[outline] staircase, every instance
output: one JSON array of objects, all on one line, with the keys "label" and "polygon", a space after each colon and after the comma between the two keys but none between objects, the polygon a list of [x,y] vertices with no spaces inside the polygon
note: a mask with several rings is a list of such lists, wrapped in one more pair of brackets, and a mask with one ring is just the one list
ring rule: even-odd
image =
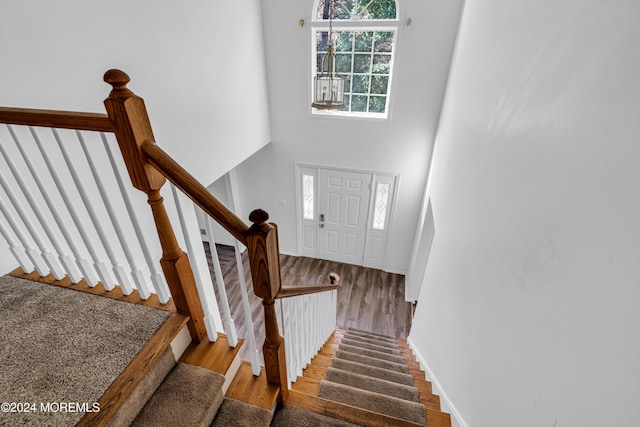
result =
[{"label": "staircase", "polygon": [[[108,70],[103,80],[113,87],[105,102],[106,114],[0,107],[0,117],[22,158],[17,164],[7,150],[1,151],[23,196],[14,191],[12,182],[0,173],[0,183],[11,203],[0,202],[0,209],[9,226],[0,221],[0,231],[28,279],[42,281],[131,302],[150,301],[174,313],[100,398],[100,411],[87,413],[77,425],[196,426],[218,425],[335,426],[450,426],[449,416],[440,412],[440,406],[404,341],[360,331],[338,329],[306,368],[291,391],[287,388],[334,329],[336,296],[341,277],[329,273],[329,283],[284,286],[281,282],[277,226],[267,221],[270,215],[258,208],[251,212],[248,225],[214,196],[155,143],[144,101],[126,87],[129,77],[120,70]],[[190,259],[180,246],[161,192],[166,181],[172,182],[171,194],[180,191],[227,231],[247,249],[254,295],[262,300],[264,339],[264,368],[240,361],[239,350],[244,342],[236,337],[227,306],[223,323],[226,336],[217,331],[213,290],[195,276]],[[159,263],[148,246],[120,175],[125,166],[133,186],[145,194],[156,228],[162,258]],[[103,142],[115,182],[106,189],[87,147],[84,134]],[[102,202],[95,203],[84,184],[91,179],[79,174],[69,153],[79,144],[88,164]],[[40,170],[29,161],[31,154],[22,148],[32,139],[63,201],[49,199],[48,178],[40,178]],[[89,219],[76,211],[76,199],[67,194],[67,184],[54,171],[70,169],[71,177]],[[56,143],[66,165],[56,168],[42,140],[43,136]],[[23,160],[39,190],[34,194],[21,176]],[[121,153],[124,167],[112,163],[115,141]],[[61,138],[59,130],[73,130],[78,142]],[[110,195],[123,194],[122,209],[111,204]],[[113,242],[104,226],[113,227],[120,242]],[[43,197],[54,221],[39,206],[39,197]],[[124,229],[118,224],[123,215],[132,221]],[[174,195],[178,217],[182,217],[179,199]],[[146,260],[149,276],[139,262],[141,257]],[[182,236],[187,235],[185,222],[181,218]],[[109,218],[98,215],[104,205]],[[70,221],[61,208],[69,209]],[[31,209],[39,223],[31,220]],[[323,321],[334,322],[327,328]]]},{"label": "staircase", "polygon": [[421,426],[451,427],[450,414],[441,412],[439,396],[432,394],[431,384],[425,380],[425,374],[421,370],[405,340],[355,329],[338,328],[306,369],[304,374],[292,387],[288,402],[306,409],[362,425],[379,426]]},{"label": "staircase", "polygon": [[[263,369],[260,377],[254,377],[248,362],[243,361],[237,366],[238,350],[229,351],[226,343],[210,343],[192,344],[176,364],[170,351],[166,352],[127,402],[107,425],[158,426],[210,426],[214,427],[259,426],[293,427],[302,426],[412,426],[451,427],[450,415],[441,412],[438,396],[432,394],[430,383],[424,380],[424,376],[405,341],[360,330],[339,328],[293,386],[285,405],[281,409],[276,409],[277,389],[267,383]],[[166,374],[162,382],[157,379]]]}]

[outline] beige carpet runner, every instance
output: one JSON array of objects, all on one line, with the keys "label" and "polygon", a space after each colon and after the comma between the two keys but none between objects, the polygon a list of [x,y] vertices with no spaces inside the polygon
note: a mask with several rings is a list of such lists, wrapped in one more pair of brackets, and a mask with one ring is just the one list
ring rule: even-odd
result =
[{"label": "beige carpet runner", "polygon": [[327,371],[326,378],[320,382],[319,397],[423,425],[427,424],[425,406],[418,401],[418,389],[412,386],[414,378],[408,373],[409,369],[400,353],[397,342],[394,338],[353,329],[349,329],[345,334],[340,344],[332,365]]}]

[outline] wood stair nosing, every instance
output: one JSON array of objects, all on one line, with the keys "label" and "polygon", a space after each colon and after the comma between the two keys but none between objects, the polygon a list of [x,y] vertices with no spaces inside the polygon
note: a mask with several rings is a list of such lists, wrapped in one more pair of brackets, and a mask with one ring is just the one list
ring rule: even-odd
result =
[{"label": "wood stair nosing", "polygon": [[225,397],[233,399],[271,411],[273,411],[280,393],[280,388],[271,384],[268,384],[264,367],[261,367],[260,376],[254,376],[250,362],[242,360],[240,367],[227,392]]}]

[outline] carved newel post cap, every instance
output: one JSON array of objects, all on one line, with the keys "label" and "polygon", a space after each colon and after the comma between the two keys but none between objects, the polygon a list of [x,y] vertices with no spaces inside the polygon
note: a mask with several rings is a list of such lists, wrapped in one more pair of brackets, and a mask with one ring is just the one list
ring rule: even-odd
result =
[{"label": "carved newel post cap", "polygon": [[104,75],[103,79],[106,83],[110,84],[113,88],[111,94],[133,94],[126,86],[130,81],[130,77],[124,72],[120,70],[116,69],[112,69],[107,71]]},{"label": "carved newel post cap", "polygon": [[261,225],[265,223],[269,218],[269,216],[267,212],[261,209],[256,209],[251,212],[249,216],[249,220],[255,224],[253,225]]}]

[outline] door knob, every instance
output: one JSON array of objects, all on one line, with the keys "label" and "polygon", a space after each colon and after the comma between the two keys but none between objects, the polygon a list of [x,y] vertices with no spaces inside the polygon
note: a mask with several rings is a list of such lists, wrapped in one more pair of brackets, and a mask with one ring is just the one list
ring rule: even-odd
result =
[{"label": "door knob", "polygon": [[320,228],[324,228],[324,224],[320,224]]}]

